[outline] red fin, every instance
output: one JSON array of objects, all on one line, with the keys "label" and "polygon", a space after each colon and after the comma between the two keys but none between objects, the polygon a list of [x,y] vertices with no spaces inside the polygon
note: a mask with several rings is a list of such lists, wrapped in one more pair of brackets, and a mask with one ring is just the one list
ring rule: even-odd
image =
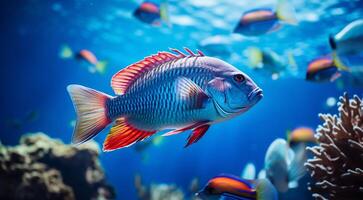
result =
[{"label": "red fin", "polygon": [[204,122],[198,122],[189,126],[179,129],[176,129],[168,132],[162,135],[163,136],[169,136],[173,135],[178,134],[187,130],[195,128],[202,125],[206,123],[206,121],[202,121]]},{"label": "red fin", "polygon": [[[116,94],[121,95],[125,93],[130,85],[143,73],[155,67],[167,62],[188,56],[176,49],[169,49],[179,55],[175,55],[171,53],[165,52],[159,52],[158,54],[147,57],[142,60],[130,65],[116,73],[112,78],[111,85]],[[199,54],[194,54],[189,48],[183,48],[189,53],[189,57],[194,57],[205,56],[202,52],[198,50],[197,53]]]},{"label": "red fin", "polygon": [[111,85],[114,90],[116,94],[124,94],[127,90],[130,84],[134,82],[134,80],[138,78],[142,73],[149,70],[156,66],[158,66],[164,63],[178,58],[178,57],[170,53],[166,52],[159,52],[158,54],[147,57],[144,59],[123,69],[118,72],[113,76],[111,81]]},{"label": "red fin", "polygon": [[133,127],[129,124],[128,124],[124,118],[119,118],[118,120],[117,118],[115,125],[111,128],[110,132],[104,142],[103,146],[103,150],[106,151],[112,151],[120,148],[127,147],[154,134],[157,131],[149,131],[139,130]]},{"label": "red fin", "polygon": [[210,126],[211,125],[208,124],[200,126],[193,130],[193,133],[188,137],[188,141],[186,145],[184,146],[187,147],[196,142],[201,138],[203,137],[203,136],[209,128]]}]

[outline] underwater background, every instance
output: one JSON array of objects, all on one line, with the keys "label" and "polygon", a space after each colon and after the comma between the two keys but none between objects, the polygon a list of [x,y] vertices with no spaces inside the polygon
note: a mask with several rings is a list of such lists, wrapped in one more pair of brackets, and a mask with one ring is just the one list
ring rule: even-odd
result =
[{"label": "underwater background", "polygon": [[[193,50],[204,49],[200,42],[210,38],[220,45],[217,49],[228,48],[227,53],[205,49],[204,53],[227,61],[249,75],[263,90],[264,98],[250,110],[242,115],[225,122],[213,125],[203,139],[187,148],[183,148],[188,134],[184,133],[163,139],[161,143],[139,151],[132,147],[101,154],[100,159],[109,183],[114,186],[118,199],[137,199],[137,192],[134,185],[135,174],[141,175],[144,183],[172,183],[178,185],[188,195],[190,182],[197,176],[202,186],[212,177],[222,173],[227,173],[239,176],[247,163],[252,162],[259,171],[263,166],[265,153],[270,143],[277,138],[286,138],[287,131],[302,126],[316,128],[321,122],[317,113],[337,113],[337,105],[329,106],[325,103],[330,96],[336,99],[345,92],[363,97],[363,88],[334,82],[321,83],[307,82],[305,76],[308,63],[315,58],[330,53],[328,40],[329,34],[338,33],[346,24],[363,16],[363,2],[347,0],[311,1],[295,0],[290,2],[296,8],[298,26],[282,26],[280,30],[255,37],[246,37],[232,32],[242,13],[255,7],[274,7],[276,1],[232,0],[185,1],[173,0],[168,1],[171,27],[166,25],[151,26],[136,19],[132,14],[142,1],[120,0],[79,0],[75,1],[15,0],[0,2],[0,56],[1,60],[0,75],[2,93],[0,115],[0,141],[6,145],[16,145],[23,134],[41,131],[54,138],[59,138],[65,143],[70,143],[73,130],[72,122],[76,117],[73,106],[66,89],[67,85],[77,83],[113,95],[110,83],[112,75],[124,67],[159,51],[168,51],[169,47],[180,49],[187,47]],[[288,76],[273,80],[253,71],[247,67],[248,63],[244,51],[249,46],[272,49],[286,60],[287,52],[292,52],[297,64],[297,72],[292,76]],[[99,60],[107,60],[107,68],[104,73],[90,73],[81,61],[60,58],[59,52],[64,44],[75,50],[87,49],[93,52]],[[101,145],[109,129],[105,129],[95,140]],[[311,193],[302,189],[307,195],[300,194],[296,199],[311,199]],[[306,182],[300,186],[306,188]]]}]

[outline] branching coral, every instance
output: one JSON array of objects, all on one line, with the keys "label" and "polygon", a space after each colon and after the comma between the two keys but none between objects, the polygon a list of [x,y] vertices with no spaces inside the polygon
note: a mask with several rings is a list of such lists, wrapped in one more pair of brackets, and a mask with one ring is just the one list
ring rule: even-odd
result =
[{"label": "branching coral", "polygon": [[332,200],[344,200],[363,199],[363,104],[361,99],[357,96],[349,100],[346,93],[344,97],[340,97],[340,101],[338,104],[339,115],[320,114],[320,118],[324,121],[323,125],[318,127],[316,137],[319,145],[307,149],[313,153],[314,158],[307,161],[305,165],[313,178],[316,182],[308,187],[313,193],[315,199],[323,200],[327,199]]}]

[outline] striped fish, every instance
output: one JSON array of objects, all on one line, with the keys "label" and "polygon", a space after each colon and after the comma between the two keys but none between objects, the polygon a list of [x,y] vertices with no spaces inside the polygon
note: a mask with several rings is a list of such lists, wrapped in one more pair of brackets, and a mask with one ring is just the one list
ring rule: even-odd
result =
[{"label": "striped fish", "polygon": [[281,26],[283,22],[284,23],[295,25],[297,22],[295,15],[295,11],[294,9],[287,0],[278,0],[277,3],[276,10],[268,8],[258,8],[247,11],[243,14],[234,30],[234,33],[239,33],[246,36],[256,36],[264,34],[278,30]]},{"label": "striped fish", "polygon": [[185,48],[189,55],[185,54],[178,50],[172,49],[175,53],[163,52],[148,57],[121,70],[112,77],[111,85],[117,95],[114,97],[80,85],[69,85],[67,89],[70,95],[77,113],[77,121],[73,136],[73,143],[77,144],[85,142],[94,137],[110,123],[115,122],[105,140],[103,147],[104,151],[110,151],[129,146],[150,136],[161,130],[172,129],[165,136],[177,134],[187,130],[193,130],[187,141],[186,147],[196,142],[202,137],[212,124],[232,118],[246,111],[258,102],[262,97],[262,90],[245,74],[231,65],[219,59],[206,56],[200,51],[195,55],[190,49]]},{"label": "striped fish", "polygon": [[205,187],[199,192],[195,195],[204,200],[205,199],[227,199],[244,200],[248,199],[259,200],[277,200],[277,194],[276,190],[272,184],[266,179],[252,180],[247,180],[231,175],[222,174],[213,178],[209,180]]}]

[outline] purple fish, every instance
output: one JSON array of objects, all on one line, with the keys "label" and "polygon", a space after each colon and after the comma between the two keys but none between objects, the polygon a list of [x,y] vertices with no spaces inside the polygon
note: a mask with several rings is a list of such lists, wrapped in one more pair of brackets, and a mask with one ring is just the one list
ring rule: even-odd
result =
[{"label": "purple fish", "polygon": [[78,85],[69,85],[67,89],[73,101],[78,117],[73,136],[73,143],[83,143],[94,137],[110,123],[115,122],[105,140],[103,150],[109,151],[128,146],[144,139],[160,131],[168,129],[173,129],[164,135],[171,135],[180,133],[187,130],[193,130],[188,139],[187,146],[198,141],[205,133],[212,124],[226,120],[245,112],[258,102],[262,97],[262,90],[245,74],[233,66],[219,59],[206,56],[199,50],[197,55],[185,47],[185,49],[190,55],[186,55],[178,50],[172,49],[177,55],[167,52],[160,52],[129,66],[115,74],[112,78],[111,85],[117,96],[113,97],[89,88]]}]

